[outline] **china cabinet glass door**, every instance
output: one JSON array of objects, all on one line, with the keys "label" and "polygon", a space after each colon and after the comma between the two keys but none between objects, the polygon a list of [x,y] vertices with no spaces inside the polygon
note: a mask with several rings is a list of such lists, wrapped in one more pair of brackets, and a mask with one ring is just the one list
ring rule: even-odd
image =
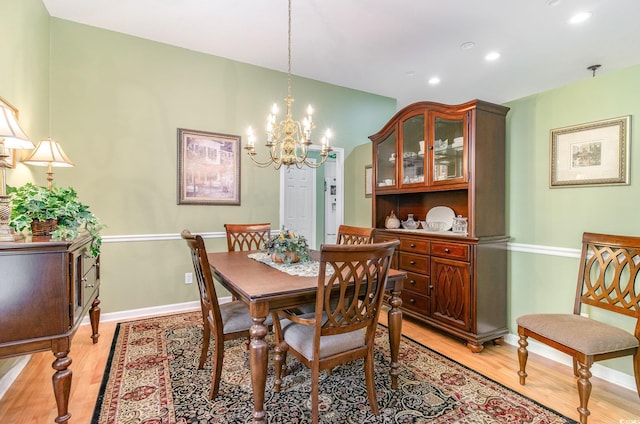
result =
[{"label": "china cabinet glass door", "polygon": [[397,159],[396,144],[396,136],[395,131],[389,134],[386,138],[376,145],[376,179],[376,188],[377,190],[389,188],[390,189],[395,187],[396,183],[396,163]]},{"label": "china cabinet glass door", "polygon": [[425,116],[423,113],[410,117],[402,122],[402,144],[401,148],[402,160],[402,167],[400,173],[401,185],[415,184],[419,184],[423,185],[425,180],[425,163],[424,159],[425,145]]},{"label": "china cabinet glass door", "polygon": [[431,182],[435,184],[446,183],[462,182],[466,181],[466,155],[467,145],[466,134],[465,115],[454,115],[434,114],[432,124],[433,129],[432,132],[431,164]]}]

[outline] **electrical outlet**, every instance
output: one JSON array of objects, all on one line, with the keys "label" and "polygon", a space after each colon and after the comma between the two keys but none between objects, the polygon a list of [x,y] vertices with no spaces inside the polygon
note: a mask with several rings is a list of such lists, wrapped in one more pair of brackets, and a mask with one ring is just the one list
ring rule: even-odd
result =
[{"label": "electrical outlet", "polygon": [[193,281],[193,273],[189,272],[186,272],[184,278],[184,284],[191,284]]}]

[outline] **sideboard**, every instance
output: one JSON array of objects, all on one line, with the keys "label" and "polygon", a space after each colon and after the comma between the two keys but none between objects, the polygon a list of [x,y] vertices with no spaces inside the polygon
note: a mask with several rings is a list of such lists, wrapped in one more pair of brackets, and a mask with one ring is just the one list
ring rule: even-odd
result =
[{"label": "sideboard", "polygon": [[93,343],[97,343],[99,337],[98,328],[100,315],[99,300],[100,262],[99,257],[92,257],[89,250],[90,238],[87,233],[71,241],[53,241],[46,237],[29,237],[17,242],[0,243],[0,341],[0,358],[6,358],[50,349],[55,357],[52,367],[55,371],[52,379],[58,414],[56,423],[66,423],[71,415],[68,410],[69,396],[72,378],[70,348],[72,338],[87,312],[90,316]]}]

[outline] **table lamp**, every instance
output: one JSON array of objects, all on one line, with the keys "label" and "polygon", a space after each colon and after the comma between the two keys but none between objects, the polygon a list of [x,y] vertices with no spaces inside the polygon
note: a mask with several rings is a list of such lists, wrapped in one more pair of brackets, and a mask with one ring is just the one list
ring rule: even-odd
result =
[{"label": "table lamp", "polygon": [[57,142],[49,138],[39,142],[38,146],[32,151],[28,157],[23,160],[23,163],[30,165],[41,166],[48,166],[47,176],[48,188],[51,191],[52,187],[53,176],[52,167],[72,167],[74,165],[62,150],[58,142]]},{"label": "table lamp", "polygon": [[17,120],[17,110],[5,102],[0,97],[0,165],[1,171],[0,194],[0,241],[16,241],[24,236],[16,234],[9,225],[11,217],[11,196],[7,195],[6,186],[6,169],[11,167],[7,161],[9,155],[5,148],[20,149],[33,149],[34,146],[20,126]]}]

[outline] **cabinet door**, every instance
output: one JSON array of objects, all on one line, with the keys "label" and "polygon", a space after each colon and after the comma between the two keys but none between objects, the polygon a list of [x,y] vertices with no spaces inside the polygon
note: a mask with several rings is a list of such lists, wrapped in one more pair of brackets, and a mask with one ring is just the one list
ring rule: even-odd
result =
[{"label": "cabinet door", "polygon": [[429,185],[455,184],[468,182],[467,163],[468,138],[467,125],[467,113],[459,114],[448,114],[432,112],[430,119],[431,129],[430,133],[429,160],[430,168]]},{"label": "cabinet door", "polygon": [[397,155],[396,142],[396,134],[393,130],[389,135],[379,142],[374,145],[374,156],[376,159],[375,175],[374,176],[376,183],[375,191],[393,190],[396,186],[396,179],[397,175],[396,170]]},{"label": "cabinet door", "polygon": [[470,297],[471,293],[470,264],[465,262],[451,260],[431,256],[431,280],[432,288],[431,295],[432,307],[431,309],[433,318],[464,330],[468,332],[471,328],[471,312]]},{"label": "cabinet door", "polygon": [[425,141],[425,114],[421,113],[410,117],[401,122],[401,144],[399,153],[401,162],[400,173],[400,183],[402,186],[425,185],[425,161],[424,157]]}]

